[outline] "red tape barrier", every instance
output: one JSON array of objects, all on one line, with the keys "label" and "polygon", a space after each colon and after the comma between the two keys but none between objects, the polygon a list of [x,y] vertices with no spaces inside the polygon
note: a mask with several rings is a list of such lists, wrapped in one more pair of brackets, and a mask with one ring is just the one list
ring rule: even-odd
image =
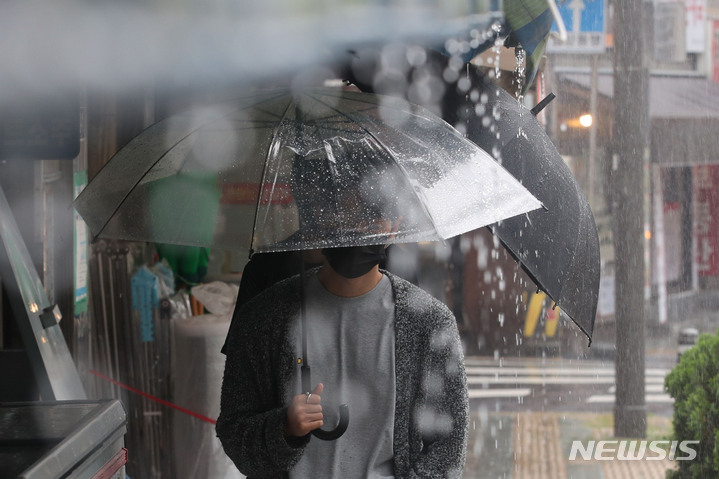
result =
[{"label": "red tape barrier", "polygon": [[178,410],[184,413],[196,418],[212,424],[216,424],[216,420],[215,420],[203,415],[187,409],[160,398],[110,378],[94,370],[90,369],[89,372],[120,387],[137,394],[164,405]]}]

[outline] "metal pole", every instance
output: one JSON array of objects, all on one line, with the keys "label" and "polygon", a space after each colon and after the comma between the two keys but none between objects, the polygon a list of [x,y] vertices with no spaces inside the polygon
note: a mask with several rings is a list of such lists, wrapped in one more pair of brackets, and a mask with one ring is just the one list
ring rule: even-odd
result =
[{"label": "metal pole", "polygon": [[598,54],[593,54],[591,58],[591,66],[590,105],[590,113],[592,120],[590,127],[589,136],[588,174],[588,200],[589,204],[592,209],[596,208],[595,199],[595,174],[597,134],[597,128],[598,116],[597,112],[598,68]]},{"label": "metal pole", "polygon": [[[107,251],[103,243],[102,248],[98,248],[97,256],[98,266],[98,281],[100,288],[100,294],[102,314],[100,319],[102,320],[102,338],[104,347],[103,364],[107,369],[106,370],[111,378],[117,378],[113,367],[112,352],[110,341],[108,319],[108,313],[107,294],[105,283],[105,270],[104,263]],[[109,386],[114,398],[120,398],[120,393],[119,388],[114,384]]]},{"label": "metal pole", "polygon": [[616,304],[616,399],[614,413],[614,433],[616,437],[646,437],[645,370],[644,243],[644,163],[647,153],[649,123],[648,112],[648,72],[644,64],[642,0],[625,0],[614,4],[614,29],[615,47],[614,70],[614,117],[613,142],[616,148],[613,160],[611,179],[613,196],[614,241],[616,270],[615,300]]},{"label": "metal pole", "polygon": [[[111,323],[112,355],[109,359],[113,364],[113,369],[115,374],[114,378],[121,381],[127,381],[127,378],[122,376],[120,372],[119,347],[119,330],[117,318],[117,306],[115,301],[118,291],[115,281],[118,272],[115,266],[117,261],[118,249],[117,245],[113,243],[106,250],[108,278],[110,288],[109,293],[110,305],[109,314]],[[116,397],[120,400],[122,392],[118,386],[115,386],[118,395]]]}]

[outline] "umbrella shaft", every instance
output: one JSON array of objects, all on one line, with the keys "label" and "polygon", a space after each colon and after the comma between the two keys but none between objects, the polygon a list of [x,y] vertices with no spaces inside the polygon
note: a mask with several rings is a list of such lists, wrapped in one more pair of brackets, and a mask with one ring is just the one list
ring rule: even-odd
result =
[{"label": "umbrella shaft", "polygon": [[302,346],[302,355],[300,360],[301,368],[301,378],[302,392],[307,392],[311,391],[311,372],[307,357],[308,349],[306,317],[305,272],[305,267],[304,258],[301,258],[300,265],[300,283],[301,305],[301,315],[300,320],[301,324]]},{"label": "umbrella shaft", "polygon": [[301,368],[301,374],[302,392],[304,393],[312,391],[311,372],[311,368],[307,364],[303,364]]}]

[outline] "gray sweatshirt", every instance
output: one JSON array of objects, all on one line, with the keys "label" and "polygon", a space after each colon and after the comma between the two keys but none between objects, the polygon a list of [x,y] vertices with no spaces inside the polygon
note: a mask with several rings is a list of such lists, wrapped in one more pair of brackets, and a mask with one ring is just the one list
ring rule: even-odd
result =
[{"label": "gray sweatshirt", "polygon": [[[430,477],[460,477],[464,466],[468,423],[468,405],[466,381],[462,351],[455,319],[447,307],[416,286],[385,271],[392,284],[395,304],[395,360],[396,394],[394,428],[394,471],[397,478]],[[221,397],[221,411],[217,423],[217,432],[226,452],[241,472],[249,477],[264,478],[283,477],[300,459],[311,436],[287,440],[282,433],[295,372],[298,355],[295,338],[291,338],[292,322],[300,308],[300,282],[297,276],[281,282],[260,294],[244,305],[238,317],[241,321],[227,339],[227,357]]]}]

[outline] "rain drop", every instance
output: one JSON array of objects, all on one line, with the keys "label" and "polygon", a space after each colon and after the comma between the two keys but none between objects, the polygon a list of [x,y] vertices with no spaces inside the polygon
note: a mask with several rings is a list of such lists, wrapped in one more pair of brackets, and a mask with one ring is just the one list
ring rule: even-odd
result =
[{"label": "rain drop", "polygon": [[413,66],[420,66],[426,63],[427,58],[427,54],[425,49],[421,47],[417,46],[413,46],[408,48],[406,54],[408,62]]},{"label": "rain drop", "polygon": [[446,68],[443,72],[443,78],[446,83],[453,83],[457,81],[459,77],[459,72],[456,70],[450,68]]}]

